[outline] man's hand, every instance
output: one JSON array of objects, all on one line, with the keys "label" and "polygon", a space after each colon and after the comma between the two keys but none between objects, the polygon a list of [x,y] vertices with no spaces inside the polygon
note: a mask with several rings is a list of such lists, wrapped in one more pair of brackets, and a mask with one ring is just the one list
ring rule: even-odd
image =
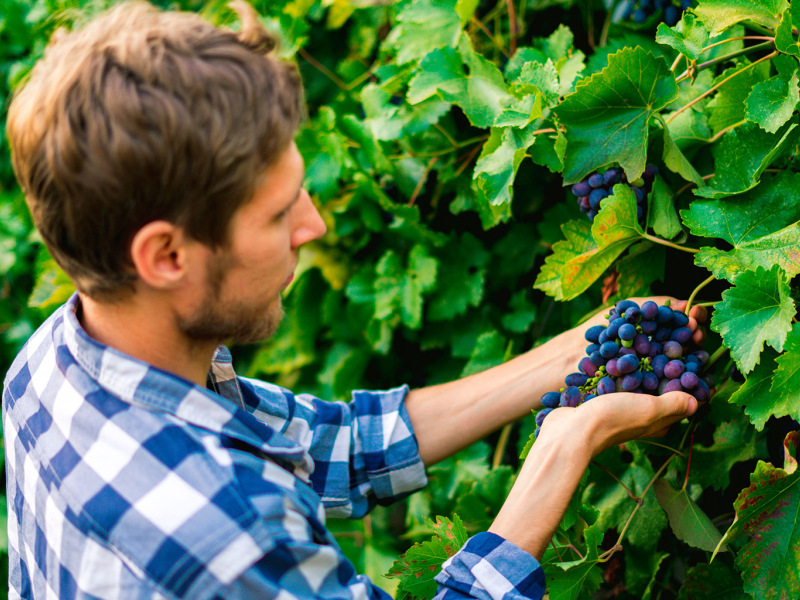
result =
[{"label": "man's hand", "polygon": [[695,398],[683,392],[674,392],[657,397],[640,394],[619,393],[600,396],[575,408],[558,408],[549,414],[531,451],[528,455],[510,494],[489,530],[522,548],[540,560],[555,531],[578,484],[591,459],[605,449],[617,444],[639,438],[662,435],[671,424],[693,414],[698,406]]}]

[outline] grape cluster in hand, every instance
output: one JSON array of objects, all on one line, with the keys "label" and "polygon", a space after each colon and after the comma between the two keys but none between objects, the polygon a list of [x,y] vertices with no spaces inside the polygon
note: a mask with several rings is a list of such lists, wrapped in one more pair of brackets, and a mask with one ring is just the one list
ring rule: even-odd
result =
[{"label": "grape cluster in hand", "polygon": [[663,20],[667,25],[671,27],[677,24],[681,17],[682,11],[691,7],[693,3],[692,0],[680,0],[680,2],[673,2],[673,0],[638,0],[634,2],[629,2],[623,15],[624,19],[632,18],[635,23],[640,24],[645,22],[648,18],[659,10],[663,10]]},{"label": "grape cluster in hand", "polygon": [[677,391],[688,392],[701,402],[709,398],[713,378],[709,375],[704,377],[703,370],[709,359],[708,353],[702,350],[687,352],[692,335],[687,315],[666,305],[659,306],[653,301],[644,302],[641,306],[631,300],[622,300],[607,314],[608,324],[590,327],[584,336],[589,343],[586,349],[586,356],[579,361],[578,372],[568,374],[562,390],[545,393],[541,400],[544,408],[536,414],[537,436],[545,417],[557,407],[575,407],[600,395],[617,392],[627,392],[656,395]]},{"label": "grape cluster in hand", "polygon": [[581,211],[587,214],[589,220],[593,222],[599,211],[604,200],[613,194],[613,186],[620,183],[629,186],[637,198],[637,215],[640,225],[644,228],[647,211],[647,197],[652,188],[653,183],[658,172],[657,165],[647,165],[641,178],[629,182],[626,175],[621,168],[610,168],[602,173],[597,172],[572,186],[571,191],[577,198],[578,205]]}]

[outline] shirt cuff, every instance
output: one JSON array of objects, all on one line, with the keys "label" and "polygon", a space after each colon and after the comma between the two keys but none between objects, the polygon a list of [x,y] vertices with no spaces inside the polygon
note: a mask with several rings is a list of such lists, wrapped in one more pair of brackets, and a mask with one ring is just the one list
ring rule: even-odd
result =
[{"label": "shirt cuff", "polygon": [[542,600],[546,586],[544,571],[538,561],[530,554],[512,543],[493,533],[482,532],[469,539],[459,552],[445,562],[441,571],[434,579],[440,585],[437,599],[472,597],[483,600],[514,599]]}]

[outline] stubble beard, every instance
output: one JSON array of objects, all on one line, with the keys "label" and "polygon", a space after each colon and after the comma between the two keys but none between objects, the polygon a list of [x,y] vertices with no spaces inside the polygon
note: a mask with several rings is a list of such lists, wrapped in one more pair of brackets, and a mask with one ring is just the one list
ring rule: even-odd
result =
[{"label": "stubble beard", "polygon": [[221,299],[223,283],[227,272],[238,263],[237,259],[228,253],[224,252],[209,259],[207,269],[208,288],[200,307],[191,315],[187,317],[178,316],[177,325],[184,335],[191,340],[198,342],[228,343],[232,345],[251,344],[267,340],[274,334],[283,318],[284,312],[280,297],[266,304],[253,306],[233,302],[223,303]]}]

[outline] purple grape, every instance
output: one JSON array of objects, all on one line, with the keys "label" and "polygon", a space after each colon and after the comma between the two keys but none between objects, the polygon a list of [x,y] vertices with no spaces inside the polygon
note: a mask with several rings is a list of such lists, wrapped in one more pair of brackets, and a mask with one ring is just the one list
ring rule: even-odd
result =
[{"label": "purple grape", "polygon": [[559,406],[561,394],[558,392],[548,392],[542,396],[541,401],[542,405],[546,408],[554,408]]},{"label": "purple grape", "polygon": [[636,198],[637,202],[642,202],[645,198],[645,193],[643,189],[639,187],[630,187],[633,192]]},{"label": "purple grape", "polygon": [[621,315],[629,308],[635,307],[635,308],[639,309],[639,305],[635,301],[629,300],[622,300],[617,303],[615,307],[617,312]]},{"label": "purple grape", "polygon": [[687,365],[691,363],[695,363],[700,364],[700,361],[698,357],[693,354],[689,354],[684,360],[684,361]]},{"label": "purple grape", "polygon": [[591,175],[588,179],[588,184],[593,188],[599,188],[604,185],[605,182],[603,177],[600,173],[596,173]]},{"label": "purple grape", "polygon": [[709,387],[713,387],[715,384],[716,380],[713,374],[707,374],[702,377],[702,379]]},{"label": "purple grape", "polygon": [[691,372],[695,374],[696,374],[700,373],[701,369],[701,365],[698,363],[690,363],[686,362],[685,364],[686,370],[687,372]]},{"label": "purple grape", "polygon": [[604,182],[608,185],[612,185],[620,182],[621,176],[620,169],[614,168],[610,168],[603,173]]},{"label": "purple grape", "polygon": [[618,333],[619,338],[624,341],[631,341],[636,337],[637,333],[635,325],[630,323],[626,323],[620,327]]},{"label": "purple grape", "polygon": [[615,319],[620,318],[618,313],[615,308],[612,308],[609,312],[608,314],[608,318],[609,322],[613,322]]},{"label": "purple grape", "polygon": [[653,339],[658,342],[663,343],[669,341],[672,329],[666,328],[660,328],[654,333]]},{"label": "purple grape", "polygon": [[657,322],[650,320],[646,320],[648,321],[642,320],[639,325],[643,334],[650,336],[657,330]]},{"label": "purple grape", "polygon": [[585,338],[587,342],[593,343],[597,343],[599,336],[602,332],[606,330],[606,326],[598,325],[589,328],[585,333]]},{"label": "purple grape", "polygon": [[664,10],[664,21],[668,26],[672,27],[676,25],[680,19],[681,12],[679,8],[673,5],[668,5]]},{"label": "purple grape", "polygon": [[648,354],[649,358],[654,358],[662,353],[663,347],[659,342],[650,341],[650,350]]},{"label": "purple grape", "polygon": [[619,347],[616,343],[612,341],[608,341],[601,345],[600,353],[604,358],[609,359],[616,357],[619,351]]},{"label": "purple grape", "polygon": [[598,209],[600,206],[602,200],[608,197],[608,192],[604,189],[600,188],[598,189],[594,189],[589,195],[589,202],[592,209]]},{"label": "purple grape", "polygon": [[683,352],[682,345],[675,341],[667,341],[663,346],[663,353],[671,359],[679,359]]},{"label": "purple grape", "polygon": [[673,313],[673,320],[672,327],[675,328],[686,327],[689,323],[689,319],[686,314],[680,311],[675,310]]},{"label": "purple grape", "polygon": [[672,380],[664,380],[668,382],[665,386],[662,392],[663,393],[677,392],[684,391],[679,379],[674,379]]},{"label": "purple grape", "polygon": [[642,206],[637,206],[637,220],[641,221],[643,219],[644,213]]},{"label": "purple grape", "polygon": [[606,366],[606,372],[610,375],[614,377],[619,377],[623,374],[618,370],[617,365],[618,359],[614,358],[609,360]]},{"label": "purple grape", "polygon": [[583,403],[587,402],[592,399],[596,398],[598,396],[595,394],[587,394],[584,398]]},{"label": "purple grape", "polygon": [[615,392],[615,382],[612,378],[607,376],[602,378],[598,383],[597,388],[597,395],[603,395]]},{"label": "purple grape", "polygon": [[657,389],[657,395],[659,395],[663,394],[666,387],[669,382],[673,381],[665,378],[660,380]]},{"label": "purple grape", "polygon": [[580,391],[578,387],[572,386],[568,387],[561,393],[560,404],[563,407],[575,407],[579,405],[581,401],[581,395]]},{"label": "purple grape", "polygon": [[535,421],[537,426],[541,426],[545,418],[548,414],[554,410],[553,408],[545,408],[541,410],[536,414]]},{"label": "purple grape", "polygon": [[617,368],[621,373],[626,374],[631,373],[639,368],[639,359],[634,355],[625,355],[617,360]]},{"label": "purple grape", "polygon": [[565,379],[565,384],[568,386],[574,386],[581,387],[585,385],[588,380],[587,374],[577,372],[579,373],[570,373]]},{"label": "purple grape", "polygon": [[628,355],[638,356],[634,348],[632,347],[623,347],[619,349],[618,357],[620,357]]},{"label": "purple grape", "polygon": [[651,366],[655,375],[657,376],[659,380],[664,379],[664,369],[666,365],[670,360],[667,356],[662,354],[655,357],[651,362]]},{"label": "purple grape", "polygon": [[644,373],[643,376],[642,387],[650,391],[654,391],[658,388],[659,380],[657,376],[651,371]]},{"label": "purple grape", "polygon": [[671,339],[681,344],[686,344],[690,340],[692,336],[692,332],[689,328],[685,327],[681,327],[673,330],[671,335]]},{"label": "purple grape", "polygon": [[656,320],[659,325],[671,325],[673,318],[673,311],[670,307],[664,306],[658,306],[658,314]]},{"label": "purple grape", "polygon": [[681,386],[688,390],[694,389],[698,384],[699,379],[696,374],[689,371],[686,371],[680,378]]},{"label": "purple grape", "polygon": [[709,355],[706,351],[702,350],[698,350],[698,351],[693,352],[693,355],[697,357],[703,365],[707,364],[709,359]]},{"label": "purple grape", "polygon": [[641,306],[641,312],[644,319],[649,321],[653,320],[657,317],[658,311],[658,306],[655,302],[651,301],[645,301]]},{"label": "purple grape", "polygon": [[621,326],[627,323],[623,318],[617,318],[610,322],[606,331],[610,339],[615,339],[618,337],[618,333]]},{"label": "purple grape", "polygon": [[637,334],[634,338],[634,343],[633,347],[640,356],[647,356],[650,351],[650,343],[649,339],[646,335],[642,334]]},{"label": "purple grape", "polygon": [[664,374],[667,378],[672,379],[679,379],[685,371],[685,367],[683,362],[679,360],[670,360],[664,368]]},{"label": "purple grape", "polygon": [[637,307],[629,307],[625,312],[624,318],[628,323],[636,325],[641,319],[641,310]]},{"label": "purple grape", "polygon": [[613,341],[609,336],[607,330],[607,329],[600,333],[598,337],[598,343],[602,345],[603,344],[608,341]]},{"label": "purple grape", "polygon": [[[651,180],[655,178],[658,173],[658,167],[652,164],[648,164],[645,168],[643,178]],[[691,1],[689,0],[689,6],[691,6]]]},{"label": "purple grape", "polygon": [[588,215],[590,222],[593,222],[599,212],[598,210],[592,209],[591,209],[588,214]]},{"label": "purple grape", "polygon": [[594,344],[589,344],[586,348],[586,355],[589,356],[595,352],[598,352],[600,348],[600,345],[596,343],[592,343]]},{"label": "purple grape", "polygon": [[578,197],[588,196],[592,189],[588,181],[581,181],[581,182],[574,184],[571,189],[573,194]]},{"label": "purple grape", "polygon": [[707,384],[703,379],[699,379],[696,387],[692,393],[699,402],[703,402],[709,399],[710,395],[710,390]]},{"label": "purple grape", "polygon": [[643,378],[643,373],[638,370],[626,375],[625,376],[622,381],[622,386],[624,390],[630,392],[636,390],[641,385]]},{"label": "purple grape", "polygon": [[647,13],[644,9],[640,8],[634,11],[633,15],[633,19],[635,23],[639,24],[644,23],[647,19]]},{"label": "purple grape", "polygon": [[592,378],[596,373],[598,367],[593,363],[589,357],[583,357],[579,363],[578,367],[580,372]]},{"label": "purple grape", "polygon": [[538,438],[539,435],[541,430],[541,426],[536,426],[536,428],[534,432],[534,437],[537,438]]},{"label": "purple grape", "polygon": [[598,367],[605,365],[607,361],[598,351],[593,353],[589,358],[594,365]]}]

